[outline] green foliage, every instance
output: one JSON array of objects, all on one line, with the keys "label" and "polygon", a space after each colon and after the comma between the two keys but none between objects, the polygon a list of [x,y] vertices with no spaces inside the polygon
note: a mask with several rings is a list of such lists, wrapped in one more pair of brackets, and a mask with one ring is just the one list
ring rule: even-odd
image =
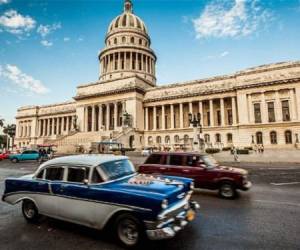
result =
[{"label": "green foliage", "polygon": [[218,148],[208,148],[204,151],[206,151],[206,153],[211,154],[219,153],[220,151],[220,149]]},{"label": "green foliage", "polygon": [[222,148],[222,151],[230,151],[231,149],[231,147],[226,147]]},{"label": "green foliage", "polygon": [[245,150],[251,150],[249,151],[253,150],[253,147],[249,146],[250,147],[244,147]]}]

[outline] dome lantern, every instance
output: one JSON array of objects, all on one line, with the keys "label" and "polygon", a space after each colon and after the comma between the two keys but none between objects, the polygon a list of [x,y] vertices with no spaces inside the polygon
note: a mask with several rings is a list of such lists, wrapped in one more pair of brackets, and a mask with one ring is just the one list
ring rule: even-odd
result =
[{"label": "dome lantern", "polygon": [[131,1],[132,0],[125,0],[124,5],[124,12],[127,12],[132,13],[133,9],[133,5]]}]

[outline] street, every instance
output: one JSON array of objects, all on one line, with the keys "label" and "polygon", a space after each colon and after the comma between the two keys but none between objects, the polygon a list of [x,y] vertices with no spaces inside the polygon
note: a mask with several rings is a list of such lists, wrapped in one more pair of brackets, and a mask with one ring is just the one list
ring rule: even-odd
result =
[{"label": "street", "polygon": [[[235,200],[225,200],[218,197],[217,193],[212,191],[198,190],[194,192],[193,199],[199,202],[201,207],[198,217],[172,240],[153,242],[145,242],[143,248],[148,249],[300,249],[300,165],[296,164],[284,166],[273,164],[236,164],[239,167],[243,167],[250,170],[250,178],[253,183],[253,188],[248,192],[240,192],[239,198]],[[48,218],[42,219],[39,225],[27,224],[21,213],[20,205],[12,206],[0,201],[0,249],[74,249],[121,249],[115,242],[108,237],[109,232],[102,232],[84,227]],[[9,176],[19,176],[34,171],[39,165],[35,162],[30,162],[13,164],[6,160],[0,162],[0,192],[2,196],[4,185],[4,179]],[[139,162],[143,159],[132,157],[133,162]]]}]

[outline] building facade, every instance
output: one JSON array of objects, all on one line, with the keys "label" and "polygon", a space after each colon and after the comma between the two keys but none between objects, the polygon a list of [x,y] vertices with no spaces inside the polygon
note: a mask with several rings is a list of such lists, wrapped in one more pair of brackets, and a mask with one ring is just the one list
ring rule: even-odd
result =
[{"label": "building facade", "polygon": [[69,102],[44,106],[30,106],[18,108],[16,119],[17,128],[16,141],[17,147],[26,147],[38,144],[53,143],[58,145],[58,150],[62,152],[74,152],[77,146],[81,146],[88,149],[92,143],[108,140],[114,140],[122,143],[127,147],[139,149],[144,146],[167,147],[174,149],[179,146],[191,150],[194,138],[194,133],[189,121],[189,113],[196,114],[200,113],[202,130],[201,137],[207,147],[228,147],[234,145],[238,147],[246,147],[256,144],[262,144],[267,148],[290,148],[299,146],[300,122],[300,61],[294,62],[284,62],[260,66],[240,71],[233,74],[186,82],[160,86],[156,86],[155,67],[157,58],[151,47],[151,40],[144,22],[133,13],[133,6],[131,1],[125,0],[123,13],[115,18],[109,26],[105,41],[105,47],[99,54],[99,67],[100,75],[96,82],[85,84],[78,86],[76,96]]}]

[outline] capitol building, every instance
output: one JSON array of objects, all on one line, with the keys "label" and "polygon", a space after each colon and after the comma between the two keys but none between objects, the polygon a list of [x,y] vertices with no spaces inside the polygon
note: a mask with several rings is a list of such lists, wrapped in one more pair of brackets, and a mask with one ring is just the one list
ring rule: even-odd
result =
[{"label": "capitol building", "polygon": [[200,114],[201,134],[199,131],[199,140],[203,140],[205,147],[218,148],[236,146],[241,148],[251,146],[255,144],[263,144],[265,148],[291,148],[299,146],[300,124],[300,62],[286,62],[270,64],[247,69],[230,74],[203,79],[166,85],[157,85],[156,78],[156,65],[157,57],[151,47],[151,40],[146,26],[142,20],[133,13],[133,3],[129,0],[125,0],[123,13],[115,18],[110,24],[105,39],[105,45],[99,54],[99,74],[97,81],[85,84],[79,85],[73,100],[62,103],[42,106],[32,106],[20,107],[17,112],[16,119],[17,128],[15,144],[19,147],[33,147],[38,144],[55,144],[59,152],[69,153],[74,152],[80,146],[87,150],[94,143],[106,141],[114,141],[122,143],[126,147],[140,149],[146,146],[162,148],[167,147],[173,150],[180,147],[190,150],[195,140],[194,131],[189,121],[189,114]]}]

